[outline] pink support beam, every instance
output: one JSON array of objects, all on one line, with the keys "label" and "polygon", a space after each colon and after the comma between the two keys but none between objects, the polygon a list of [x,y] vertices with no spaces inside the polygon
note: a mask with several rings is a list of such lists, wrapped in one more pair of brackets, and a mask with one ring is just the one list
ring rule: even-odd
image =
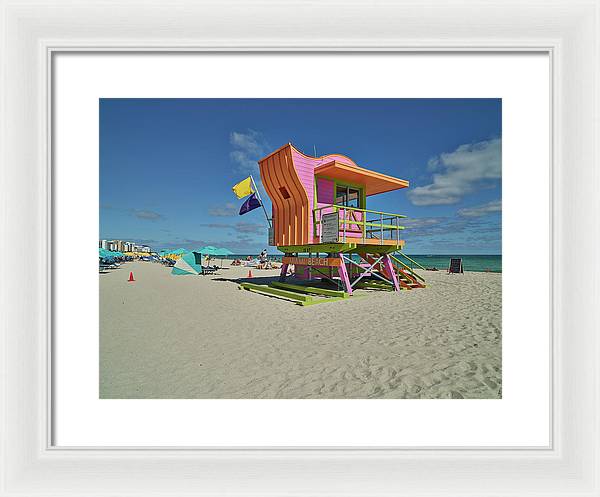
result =
[{"label": "pink support beam", "polygon": [[383,258],[383,263],[387,276],[392,280],[395,291],[401,291],[397,275],[391,260],[389,254],[385,254]]},{"label": "pink support beam", "polygon": [[352,295],[352,289],[350,281],[345,263],[341,253],[338,253],[341,263],[338,268],[339,276],[343,283],[346,291],[349,295]]}]

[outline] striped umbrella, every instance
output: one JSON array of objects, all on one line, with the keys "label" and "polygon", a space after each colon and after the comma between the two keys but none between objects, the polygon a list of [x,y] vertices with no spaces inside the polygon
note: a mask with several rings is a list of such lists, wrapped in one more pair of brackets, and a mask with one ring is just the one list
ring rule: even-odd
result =
[{"label": "striped umbrella", "polygon": [[191,274],[196,275],[200,274],[202,271],[201,259],[202,255],[197,252],[190,252],[181,256],[177,261],[173,267],[171,274],[176,275],[187,275]]}]

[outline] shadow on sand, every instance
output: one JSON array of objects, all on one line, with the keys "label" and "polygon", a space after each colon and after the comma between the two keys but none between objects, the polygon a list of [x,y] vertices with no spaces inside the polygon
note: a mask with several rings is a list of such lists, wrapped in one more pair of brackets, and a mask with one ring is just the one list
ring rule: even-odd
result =
[{"label": "shadow on sand", "polygon": [[242,278],[233,278],[217,277],[212,279],[212,281],[227,282],[238,284],[243,283],[248,283],[263,284],[267,285],[272,282],[279,280],[279,276],[270,276],[266,277],[262,277]]}]

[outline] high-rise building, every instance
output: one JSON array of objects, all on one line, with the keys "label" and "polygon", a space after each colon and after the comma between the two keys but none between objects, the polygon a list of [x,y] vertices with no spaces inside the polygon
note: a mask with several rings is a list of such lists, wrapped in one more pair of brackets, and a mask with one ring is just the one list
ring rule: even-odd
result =
[{"label": "high-rise building", "polygon": [[138,245],[133,242],[120,240],[99,240],[99,247],[102,248],[113,251],[128,252],[138,252],[151,253],[152,251],[151,247],[144,245]]}]

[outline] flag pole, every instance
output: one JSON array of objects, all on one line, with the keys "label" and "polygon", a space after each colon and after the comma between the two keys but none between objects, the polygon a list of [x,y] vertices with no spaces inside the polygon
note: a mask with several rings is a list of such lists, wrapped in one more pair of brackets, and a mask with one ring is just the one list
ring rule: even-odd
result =
[{"label": "flag pole", "polygon": [[264,204],[260,195],[260,193],[254,179],[252,175],[250,175],[251,181],[262,207],[265,214],[266,219],[270,229],[272,226],[271,221],[268,216],[267,212],[264,206]]}]

